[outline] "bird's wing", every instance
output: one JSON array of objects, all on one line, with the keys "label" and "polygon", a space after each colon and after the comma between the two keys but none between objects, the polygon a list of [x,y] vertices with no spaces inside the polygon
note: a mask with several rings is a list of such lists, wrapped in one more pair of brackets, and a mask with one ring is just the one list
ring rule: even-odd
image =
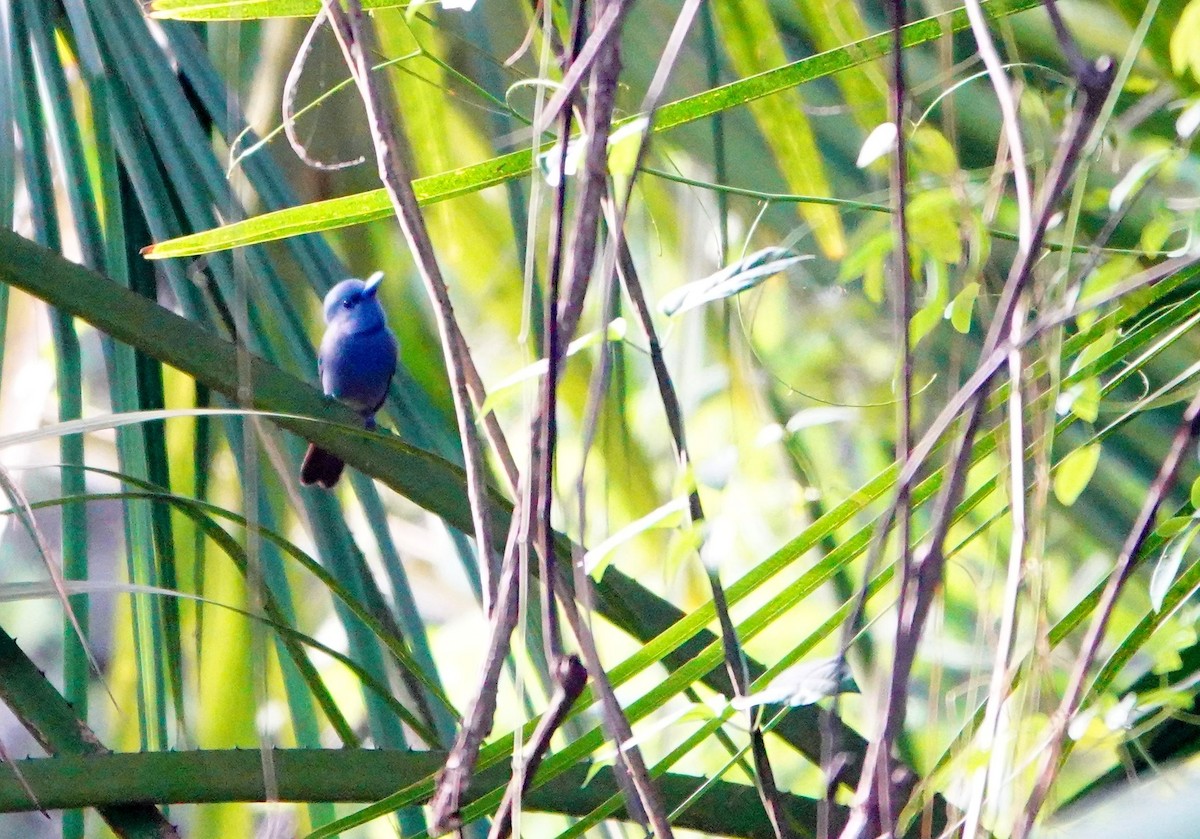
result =
[{"label": "bird's wing", "polygon": [[392,341],[393,351],[396,355],[392,366],[392,370],[388,377],[387,384],[383,390],[382,395],[378,403],[372,408],[371,412],[372,416],[383,406],[387,399],[392,381],[394,380],[396,368],[398,363],[398,344],[393,334]]}]

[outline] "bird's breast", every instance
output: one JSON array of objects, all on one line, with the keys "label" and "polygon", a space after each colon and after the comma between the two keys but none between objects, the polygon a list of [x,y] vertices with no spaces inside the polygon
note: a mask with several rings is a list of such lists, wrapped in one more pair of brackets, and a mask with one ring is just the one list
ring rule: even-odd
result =
[{"label": "bird's breast", "polygon": [[383,400],[395,369],[397,358],[397,342],[389,330],[382,328],[366,333],[346,333],[334,330],[327,333],[321,347],[322,383],[325,393],[342,401],[362,413],[373,412]]}]

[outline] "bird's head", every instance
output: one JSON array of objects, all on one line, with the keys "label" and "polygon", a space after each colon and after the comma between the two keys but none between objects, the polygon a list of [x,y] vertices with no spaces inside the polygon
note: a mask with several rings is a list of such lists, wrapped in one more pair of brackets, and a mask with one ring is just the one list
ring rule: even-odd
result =
[{"label": "bird's head", "polygon": [[375,328],[384,321],[384,314],[375,294],[383,277],[383,272],[376,272],[365,281],[353,278],[341,281],[328,292],[324,299],[324,316],[326,323],[332,324],[336,321],[340,321],[352,327],[352,331],[363,331]]}]

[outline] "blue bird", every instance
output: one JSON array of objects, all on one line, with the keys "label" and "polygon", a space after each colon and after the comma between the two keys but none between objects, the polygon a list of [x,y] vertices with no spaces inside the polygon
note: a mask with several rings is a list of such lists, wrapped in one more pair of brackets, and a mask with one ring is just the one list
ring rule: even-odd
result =
[{"label": "blue bird", "polygon": [[[397,364],[397,341],[390,329],[376,295],[383,273],[378,271],[367,280],[347,279],[334,286],[324,298],[324,318],[327,325],[318,355],[318,371],[325,394],[341,401],[360,413],[368,430],[375,427],[375,413],[383,404]],[[331,489],[340,477],[345,463],[335,455],[310,443],[301,467],[300,480],[305,485],[317,484]]]}]

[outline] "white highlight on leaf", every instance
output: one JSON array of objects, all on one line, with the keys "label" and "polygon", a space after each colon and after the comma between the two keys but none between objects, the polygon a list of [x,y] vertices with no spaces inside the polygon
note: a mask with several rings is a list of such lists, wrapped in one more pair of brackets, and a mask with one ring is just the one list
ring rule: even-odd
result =
[{"label": "white highlight on leaf", "polygon": [[570,140],[567,144],[566,158],[562,161],[562,141],[558,142],[549,150],[538,155],[537,160],[538,166],[549,186],[558,187],[561,183],[560,174],[568,178],[573,177],[577,172],[585,146],[586,137],[580,136]]},{"label": "white highlight on leaf", "polygon": [[609,553],[641,533],[653,528],[670,527],[679,523],[688,507],[688,497],[680,496],[620,529],[588,551],[583,558],[586,573],[591,574]]},{"label": "white highlight on leaf", "polygon": [[443,9],[450,10],[457,10],[470,11],[476,4],[477,0],[441,0],[441,5]]},{"label": "white highlight on leaf", "polygon": [[801,261],[812,259],[813,255],[798,255],[786,248],[771,246],[749,255],[702,279],[688,283],[664,295],[659,304],[660,311],[665,315],[673,316],[710,302],[732,296],[755,286]]},{"label": "white highlight on leaf", "polygon": [[1176,135],[1182,140],[1189,140],[1200,127],[1200,98],[1185,108],[1177,119],[1175,125]]},{"label": "white highlight on leaf", "polygon": [[738,710],[745,710],[762,704],[784,704],[795,706],[812,704],[823,698],[839,693],[858,692],[858,688],[844,659],[833,658],[805,661],[788,668],[780,673],[762,690],[747,696],[734,698],[729,705]]},{"label": "white highlight on leaf", "polygon": [[1107,712],[1104,718],[1105,725],[1112,731],[1121,731],[1129,728],[1135,719],[1137,704],[1137,695],[1131,691],[1123,697],[1120,702]]},{"label": "white highlight on leaf", "polygon": [[1133,165],[1122,180],[1112,190],[1109,197],[1109,212],[1117,212],[1126,202],[1157,170],[1170,154],[1168,150],[1161,150],[1143,158]]},{"label": "white highlight on leaf", "polygon": [[1154,612],[1161,612],[1167,595],[1174,583],[1184,559],[1200,529],[1200,520],[1194,516],[1192,520],[1183,530],[1176,534],[1169,540],[1153,570],[1149,586],[1149,594]]},{"label": "white highlight on leaf", "polygon": [[897,129],[895,123],[889,121],[882,123],[872,130],[863,143],[856,161],[856,166],[861,169],[866,167],[895,149],[897,142]]}]

